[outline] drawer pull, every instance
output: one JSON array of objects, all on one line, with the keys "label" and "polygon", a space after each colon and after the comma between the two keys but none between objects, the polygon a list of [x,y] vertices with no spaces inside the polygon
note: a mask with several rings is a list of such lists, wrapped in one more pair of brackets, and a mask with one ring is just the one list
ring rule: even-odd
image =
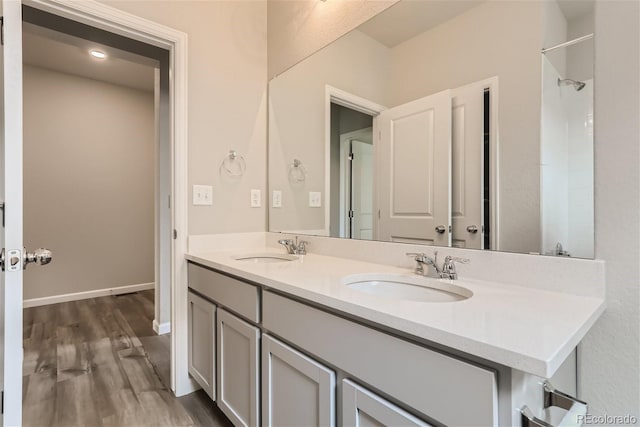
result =
[{"label": "drawer pull", "polygon": [[520,411],[521,413],[521,423],[522,427],[554,427],[545,421],[538,418],[534,416],[533,412],[525,405]]},{"label": "drawer pull", "polygon": [[567,394],[555,389],[549,381],[544,381],[544,408],[554,407],[558,407],[569,411],[574,410],[581,406],[584,407],[586,413],[587,403],[577,399]]},{"label": "drawer pull", "polygon": [[[552,407],[557,407],[569,411],[557,427],[564,425],[568,422],[574,425],[576,421],[577,415],[587,414],[587,403],[560,391],[556,390],[554,386],[548,381],[543,382],[543,389],[544,409]],[[542,419],[537,418],[527,406],[522,406],[521,413],[522,427],[555,427]]]}]

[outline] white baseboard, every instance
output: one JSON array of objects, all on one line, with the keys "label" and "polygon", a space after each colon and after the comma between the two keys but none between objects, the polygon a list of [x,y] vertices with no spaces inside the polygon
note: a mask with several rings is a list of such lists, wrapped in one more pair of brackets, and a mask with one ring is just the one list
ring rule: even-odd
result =
[{"label": "white baseboard", "polygon": [[166,322],[159,324],[155,318],[153,321],[153,329],[156,333],[158,335],[162,335],[167,334],[171,332],[171,324],[170,322]]},{"label": "white baseboard", "polygon": [[24,308],[33,307],[52,304],[87,299],[106,296],[123,294],[136,292],[145,290],[154,289],[155,285],[154,283],[146,283],[142,284],[138,284],[117,287],[101,289],[89,291],[73,293],[24,300],[23,305]]}]

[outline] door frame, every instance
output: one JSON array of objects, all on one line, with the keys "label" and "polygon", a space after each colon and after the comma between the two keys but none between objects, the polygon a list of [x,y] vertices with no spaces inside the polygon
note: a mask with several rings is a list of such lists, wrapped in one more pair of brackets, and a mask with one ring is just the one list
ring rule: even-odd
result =
[{"label": "door frame", "polygon": [[169,66],[170,74],[171,151],[172,155],[171,168],[172,199],[171,204],[171,220],[174,238],[171,242],[171,274],[170,281],[171,293],[171,388],[177,397],[199,389],[198,385],[188,376],[187,285],[187,265],[185,257],[188,241],[188,223],[187,210],[188,206],[187,167],[188,140],[187,135],[187,69],[187,34],[182,32],[95,1],[53,0],[23,0],[23,4],[85,24],[168,50],[170,54]]},{"label": "door frame", "polygon": [[[331,213],[330,198],[326,196],[330,195],[331,175],[331,103],[335,104],[372,116],[373,122],[372,126],[373,128],[374,142],[378,132],[377,117],[381,112],[388,108],[364,98],[334,87],[329,85],[325,85],[325,146],[324,173],[325,177],[324,192],[325,201],[324,230],[325,235],[330,237],[330,217]],[[373,202],[375,207],[377,202],[377,189],[374,181],[374,198]],[[374,158],[376,158],[376,144],[374,143]],[[375,162],[374,164],[374,175],[375,173]]]}]

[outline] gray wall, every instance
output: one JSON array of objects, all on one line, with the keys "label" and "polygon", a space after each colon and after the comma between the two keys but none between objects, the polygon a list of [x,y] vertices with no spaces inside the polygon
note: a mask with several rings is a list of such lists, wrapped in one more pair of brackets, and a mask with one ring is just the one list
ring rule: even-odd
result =
[{"label": "gray wall", "polygon": [[25,246],[30,249],[45,246],[54,251],[54,262],[43,268],[31,267],[25,276],[24,295],[27,299],[153,282],[154,278],[154,94],[24,65],[24,160],[26,173],[24,179],[24,212]]}]

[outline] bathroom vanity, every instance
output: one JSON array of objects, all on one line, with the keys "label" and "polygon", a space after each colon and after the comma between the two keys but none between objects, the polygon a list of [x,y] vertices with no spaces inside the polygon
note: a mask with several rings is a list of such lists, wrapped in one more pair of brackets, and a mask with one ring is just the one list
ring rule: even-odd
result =
[{"label": "bathroom vanity", "polygon": [[[193,251],[188,255],[189,307],[189,372],[235,425],[366,425],[373,420],[384,425],[525,425],[522,411],[556,425],[570,425],[587,407],[579,401],[562,400],[567,411],[554,408],[544,409],[545,404],[559,402],[544,390],[545,380],[575,397],[576,389],[575,347],[604,309],[604,299],[462,278],[458,280],[428,279],[415,275],[412,269],[317,254],[290,257],[280,248],[265,246],[227,252]],[[421,301],[412,296],[374,293],[351,285],[375,280],[390,282],[392,277],[458,294],[450,301]]]}]

